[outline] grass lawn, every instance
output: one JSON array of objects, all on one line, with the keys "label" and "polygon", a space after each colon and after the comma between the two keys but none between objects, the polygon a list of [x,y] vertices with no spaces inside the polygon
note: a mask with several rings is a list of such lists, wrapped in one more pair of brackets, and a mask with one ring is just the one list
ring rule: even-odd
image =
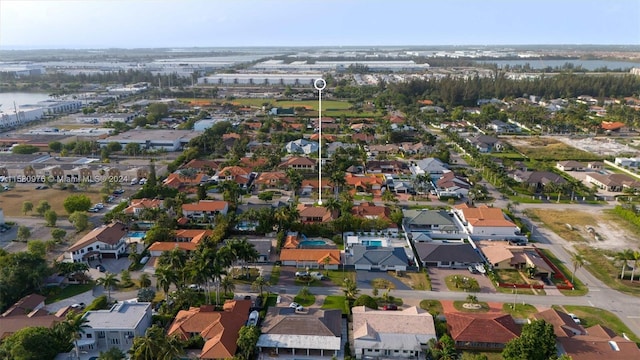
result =
[{"label": "grass lawn", "polygon": [[493,270],[498,276],[502,282],[506,283],[515,284],[526,284],[528,283],[524,280],[519,271],[515,270],[497,269]]},{"label": "grass lawn", "polygon": [[477,304],[481,305],[481,309],[467,309],[463,307],[463,304],[468,303],[467,301],[463,300],[458,300],[453,303],[456,310],[463,312],[482,313],[488,312],[489,308],[488,304],[485,302],[478,302]]},{"label": "grass lawn", "polygon": [[620,280],[620,267],[613,264],[613,263],[608,257],[606,252],[602,250],[587,246],[578,246],[576,248],[579,253],[584,256],[586,262],[584,266],[588,271],[608,286],[614,289],[628,294],[637,296],[640,295],[640,282],[631,283],[627,280]]},{"label": "grass lawn", "polygon": [[295,296],[293,301],[305,307],[307,307],[314,304],[315,302],[315,296],[312,294],[310,294],[306,296],[297,295]]},{"label": "grass lawn", "polygon": [[529,142],[528,146],[513,146],[519,151],[528,157],[533,160],[539,160],[543,161],[548,160],[556,161],[567,160],[574,160],[578,159],[582,161],[591,160],[602,160],[602,157],[568,145],[556,140],[548,138],[531,138]]},{"label": "grass lawn", "polygon": [[86,284],[77,284],[68,285],[65,287],[60,289],[60,291],[54,291],[52,294],[48,295],[45,301],[46,304],[54,303],[61,300],[83,293],[87,291],[92,290],[95,284],[93,283]]},{"label": "grass lawn", "polygon": [[258,268],[249,267],[248,272],[249,276],[248,280],[245,276],[247,270],[243,270],[236,268],[232,268],[229,274],[233,279],[235,283],[251,285],[254,282],[256,278],[260,276],[260,272]]},{"label": "grass lawn", "polygon": [[477,289],[479,292],[479,285],[477,281],[477,280],[471,277],[468,277],[456,275],[450,275],[445,278],[445,283],[450,291],[453,291],[466,292],[466,290],[464,286],[456,287],[455,277],[459,277],[461,278],[464,283],[465,279],[469,279],[467,281],[475,282],[476,285],[478,285],[478,289]]},{"label": "grass lawn", "polygon": [[278,284],[280,275],[280,266],[278,265],[274,265],[272,269],[272,271],[270,275],[270,279],[269,280],[271,285],[274,286]]},{"label": "grass lawn", "polygon": [[610,328],[620,335],[623,333],[627,335],[631,340],[637,343],[640,343],[640,339],[614,314],[606,310],[587,306],[564,305],[563,308],[568,312],[573,313],[579,317],[581,321],[581,325],[586,328],[595,325],[600,324]]},{"label": "grass lawn", "polygon": [[[24,201],[29,201],[33,203],[35,209],[40,201],[45,200],[51,205],[51,209],[57,213],[59,219],[68,215],[63,206],[63,202],[68,196],[78,194],[83,194],[89,197],[93,203],[100,202],[102,196],[99,192],[99,187],[94,185],[86,191],[77,191],[61,190],[56,188],[43,190],[34,190],[33,184],[17,184],[14,188],[9,191],[3,192],[0,196],[0,208],[2,208],[5,216],[16,217],[24,216],[21,210]],[[30,214],[37,214],[33,210]]]},{"label": "grass lawn", "polygon": [[[518,290],[518,294],[521,295],[546,295],[546,292],[542,289],[536,289],[538,290],[534,291],[531,289],[525,289],[519,288]],[[502,293],[514,294],[514,290],[513,288],[503,287],[495,287],[496,291]]]},{"label": "grass lawn", "polygon": [[345,278],[347,278],[355,282],[355,272],[353,271],[348,271],[344,272],[341,270],[329,270],[328,272],[328,276],[332,283],[336,286],[342,286]]},{"label": "grass lawn", "polygon": [[433,315],[436,314],[442,314],[443,312],[443,308],[441,302],[437,300],[425,299],[420,302],[420,308],[427,311]]},{"label": "grass lawn", "polygon": [[534,314],[539,311],[532,305],[528,304],[517,303],[514,310],[513,307],[513,303],[504,303],[502,310],[507,313],[511,314],[515,318],[520,318],[525,319],[529,318]]},{"label": "grass lawn", "polygon": [[[537,220],[541,222],[547,227],[566,240],[576,242],[586,242],[588,238],[586,238],[587,234],[585,228],[586,226],[599,223],[599,219],[597,219],[589,213],[578,211],[550,210],[551,209],[533,209],[525,211],[533,220]],[[567,226],[567,224],[571,225],[572,229]]]},{"label": "grass lawn", "polygon": [[323,309],[338,309],[342,311],[342,314],[349,314],[349,310],[346,302],[346,298],[344,296],[332,295],[327,295],[322,306]]},{"label": "grass lawn", "polygon": [[354,195],[354,200],[363,201],[373,201],[373,195]]},{"label": "grass lawn", "polygon": [[388,274],[399,280],[399,281],[415,290],[431,290],[431,284],[429,278],[425,272],[407,272],[402,275],[404,276],[398,276],[395,271],[389,271]]},{"label": "grass lawn", "polygon": [[[557,258],[549,250],[545,249],[538,249],[555,265],[556,265],[565,276],[570,281],[572,272],[566,267],[564,263]],[[560,290],[563,295],[567,296],[583,296],[588,293],[588,289],[577,276],[576,278],[575,276],[573,286],[574,284],[574,290]],[[552,281],[555,281],[552,277]]]},{"label": "grass lawn", "polygon": [[264,306],[267,307],[272,307],[277,305],[277,299],[278,295],[273,293],[269,293],[268,295],[267,293],[267,298]]}]

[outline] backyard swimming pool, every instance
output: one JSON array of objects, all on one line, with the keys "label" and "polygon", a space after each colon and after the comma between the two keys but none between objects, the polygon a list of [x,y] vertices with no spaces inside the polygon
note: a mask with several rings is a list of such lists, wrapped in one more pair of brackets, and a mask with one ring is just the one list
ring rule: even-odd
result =
[{"label": "backyard swimming pool", "polygon": [[321,240],[303,240],[305,241],[301,241],[299,245],[302,246],[323,246],[328,244],[325,241]]},{"label": "backyard swimming pool", "polygon": [[367,246],[383,247],[383,244],[381,240],[363,240],[362,243],[362,245]]},{"label": "backyard swimming pool", "polygon": [[127,237],[132,238],[137,238],[141,239],[145,237],[146,233],[147,232],[141,231],[136,231],[134,232],[129,232],[127,235]]}]

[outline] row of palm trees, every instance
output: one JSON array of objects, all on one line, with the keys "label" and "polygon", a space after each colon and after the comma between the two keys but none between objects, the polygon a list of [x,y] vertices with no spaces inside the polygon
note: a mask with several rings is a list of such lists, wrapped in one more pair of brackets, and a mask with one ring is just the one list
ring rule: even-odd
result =
[{"label": "row of palm trees", "polygon": [[626,268],[632,263],[633,265],[630,281],[634,282],[635,272],[640,262],[640,250],[626,249],[620,251],[615,255],[615,259],[621,263],[621,270],[620,279],[622,280],[624,277]]}]

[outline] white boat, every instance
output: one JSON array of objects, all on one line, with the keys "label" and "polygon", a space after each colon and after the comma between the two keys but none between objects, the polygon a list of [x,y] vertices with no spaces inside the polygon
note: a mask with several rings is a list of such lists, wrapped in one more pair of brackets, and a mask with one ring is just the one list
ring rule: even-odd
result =
[{"label": "white boat", "polygon": [[475,268],[480,274],[486,274],[486,270],[483,264],[477,264],[476,263]]}]

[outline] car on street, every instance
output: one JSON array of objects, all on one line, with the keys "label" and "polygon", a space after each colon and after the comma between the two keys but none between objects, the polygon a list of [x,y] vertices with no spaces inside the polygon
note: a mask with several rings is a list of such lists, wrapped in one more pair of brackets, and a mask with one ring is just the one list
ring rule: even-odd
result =
[{"label": "car on street", "polygon": [[85,303],[81,302],[80,303],[76,303],[71,305],[70,307],[73,309],[78,310],[83,310],[85,307],[86,306]]},{"label": "car on street", "polygon": [[99,212],[99,209],[95,208],[96,207],[92,207],[87,210],[87,211],[92,213],[96,213]]},{"label": "car on street", "polygon": [[306,277],[311,275],[306,271],[299,271],[295,273],[295,276],[298,277]]},{"label": "car on street", "polygon": [[393,311],[398,310],[398,307],[394,304],[387,304],[383,306],[383,310],[388,311]]},{"label": "car on street", "polygon": [[96,267],[96,269],[100,272],[106,272],[106,268],[101,264],[98,264]]},{"label": "car on street", "polygon": [[289,308],[293,308],[294,309],[297,311],[304,311],[304,307],[295,302],[293,302],[289,304]]},{"label": "car on street", "polygon": [[97,209],[102,209],[104,208],[104,204],[102,203],[98,203],[93,206]]}]

